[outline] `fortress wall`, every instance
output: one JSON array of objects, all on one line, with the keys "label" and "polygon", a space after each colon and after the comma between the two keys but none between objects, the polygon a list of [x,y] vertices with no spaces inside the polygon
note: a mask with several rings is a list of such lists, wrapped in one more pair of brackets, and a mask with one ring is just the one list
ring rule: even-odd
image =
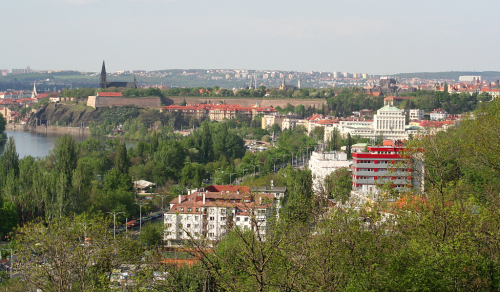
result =
[{"label": "fortress wall", "polygon": [[96,96],[88,96],[87,102],[87,106],[89,106],[95,108],[96,108]]},{"label": "fortress wall", "polygon": [[[161,106],[160,97],[140,98],[135,98],[113,97],[97,97],[95,103],[95,108],[100,107],[108,107],[132,105],[140,107],[151,108],[160,108]],[[89,105],[90,97],[89,97],[88,105],[91,106],[93,105]]]},{"label": "fortress wall", "polygon": [[221,97],[217,98],[189,97],[167,97],[170,99],[177,105],[181,104],[185,100],[189,104],[195,104],[204,103],[208,101],[210,103],[218,103],[221,101],[225,101],[226,104],[238,104],[242,106],[254,106],[256,103],[260,106],[268,107],[271,106],[275,107],[279,106],[283,108],[289,103],[296,106],[300,104],[304,105],[306,108],[310,106],[314,106],[317,108],[321,108],[321,106],[327,104],[326,99],[273,99],[251,98],[227,98]]}]

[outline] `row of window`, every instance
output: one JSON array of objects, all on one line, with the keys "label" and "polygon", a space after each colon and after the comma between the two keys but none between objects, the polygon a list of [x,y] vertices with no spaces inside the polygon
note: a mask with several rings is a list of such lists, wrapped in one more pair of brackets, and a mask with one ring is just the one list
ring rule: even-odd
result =
[{"label": "row of window", "polygon": [[[184,207],[179,207],[179,212],[184,212]],[[187,208],[187,212],[192,212],[193,208]],[[195,212],[200,212],[200,208],[195,208]]]}]

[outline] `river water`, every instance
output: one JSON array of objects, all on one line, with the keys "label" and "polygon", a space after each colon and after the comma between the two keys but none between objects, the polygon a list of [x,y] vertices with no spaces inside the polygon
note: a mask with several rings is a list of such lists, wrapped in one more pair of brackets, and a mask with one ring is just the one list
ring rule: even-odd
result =
[{"label": "river water", "polygon": [[[19,159],[29,155],[42,158],[48,155],[50,150],[54,149],[55,141],[64,134],[62,133],[41,133],[18,131],[6,131],[7,137],[13,137],[16,145],[16,149],[19,154]],[[83,135],[77,133],[73,133],[72,136],[77,142],[82,142],[86,140],[90,137],[88,134]],[[134,147],[136,143],[136,141],[126,141],[127,148]],[[6,146],[0,146],[0,155],[3,155]],[[102,142],[110,138],[100,137],[98,139]]]}]

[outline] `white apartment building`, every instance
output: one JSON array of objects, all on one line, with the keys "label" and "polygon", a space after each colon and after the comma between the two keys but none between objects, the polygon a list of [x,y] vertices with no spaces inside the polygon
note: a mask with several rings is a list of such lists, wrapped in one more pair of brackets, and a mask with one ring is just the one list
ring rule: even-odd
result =
[{"label": "white apartment building", "polygon": [[409,117],[410,121],[418,120],[422,120],[424,119],[425,111],[420,109],[410,109],[409,113]]},{"label": "white apartment building", "polygon": [[180,196],[170,202],[170,210],[165,213],[164,221],[165,225],[165,233],[164,238],[168,245],[182,245],[185,241],[202,239],[213,241],[220,239],[232,228],[238,227],[251,230],[262,236],[266,234],[266,227],[268,219],[276,214],[286,189],[278,187],[251,189],[245,186],[219,185],[211,185],[197,190],[185,196]]},{"label": "white apartment building", "polygon": [[479,81],[479,83],[482,79],[482,77],[480,76],[459,76],[459,82],[475,82]]},{"label": "white apartment building", "polygon": [[282,131],[289,130],[287,129],[292,129],[292,131],[295,127],[300,121],[299,119],[295,118],[285,118],[282,120],[281,129]]},{"label": "white apartment building", "polygon": [[308,168],[311,170],[313,179],[313,190],[316,195],[320,195],[325,188],[324,183],[325,177],[338,169],[342,167],[350,167],[351,161],[347,160],[347,154],[342,152],[332,151],[328,152],[320,151],[314,151],[311,156],[309,161]]},{"label": "white apartment building", "polygon": [[447,120],[446,119],[448,115],[448,114],[444,109],[440,108],[436,109],[430,113],[430,120],[433,121]]}]

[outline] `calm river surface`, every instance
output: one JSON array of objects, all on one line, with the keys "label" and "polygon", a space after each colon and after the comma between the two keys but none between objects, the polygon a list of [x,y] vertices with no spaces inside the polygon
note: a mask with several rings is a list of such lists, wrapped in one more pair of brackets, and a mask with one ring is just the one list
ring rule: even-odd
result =
[{"label": "calm river surface", "polygon": [[[30,155],[34,157],[44,157],[48,155],[50,150],[54,148],[55,140],[65,134],[59,133],[41,133],[17,131],[6,131],[7,137],[13,137],[15,141],[16,145],[16,149],[19,154],[19,158],[22,158],[26,156]],[[82,142],[86,140],[91,136],[88,135],[72,134],[73,139],[79,142]],[[135,141],[126,141],[127,148],[134,147],[136,143]],[[0,146],[0,155],[3,155],[4,150],[5,146]],[[99,137],[99,140],[102,142],[108,138],[103,137]]]}]

